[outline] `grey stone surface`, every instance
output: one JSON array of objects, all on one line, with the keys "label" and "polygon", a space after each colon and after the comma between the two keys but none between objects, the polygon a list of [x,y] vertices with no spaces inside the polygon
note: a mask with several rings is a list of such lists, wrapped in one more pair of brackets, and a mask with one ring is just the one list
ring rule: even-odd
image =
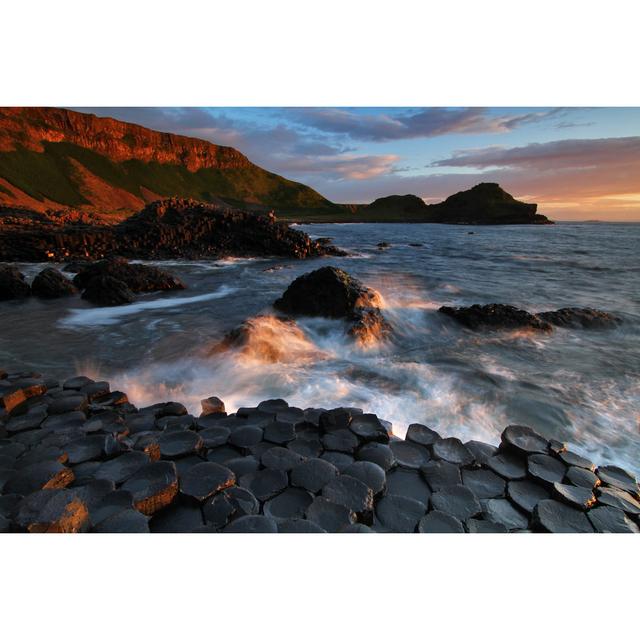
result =
[{"label": "grey stone surface", "polygon": [[400,466],[405,468],[418,470],[423,465],[429,461],[431,457],[428,449],[421,445],[406,441],[392,441],[389,445],[394,455],[396,463]]},{"label": "grey stone surface", "polygon": [[420,519],[425,515],[426,509],[425,505],[421,502],[407,497],[396,495],[386,495],[376,504],[376,516],[384,527],[390,531],[404,533],[410,533],[416,531]]},{"label": "grey stone surface", "polygon": [[439,459],[459,465],[468,465],[474,462],[474,457],[470,450],[457,438],[450,437],[442,439],[436,441],[432,446],[433,455],[435,459]]},{"label": "grey stone surface", "polygon": [[506,481],[494,472],[488,469],[464,469],[462,472],[462,484],[472,490],[478,499],[484,499],[500,497],[504,496],[506,487]]},{"label": "grey stone surface", "polygon": [[588,511],[587,515],[596,532],[601,533],[639,533],[640,530],[637,524],[633,522],[625,512],[619,509],[608,506],[599,506]]},{"label": "grey stone surface", "polygon": [[541,454],[535,454],[528,457],[527,464],[528,475],[535,480],[551,485],[556,482],[562,482],[566,472],[566,467],[561,461],[549,455]]},{"label": "grey stone surface", "polygon": [[461,521],[449,513],[436,510],[432,510],[420,519],[418,526],[418,533],[464,533],[464,528]]},{"label": "grey stone surface", "polygon": [[369,461],[377,464],[386,471],[390,470],[395,465],[395,457],[390,447],[384,444],[374,442],[363,445],[355,454],[356,459],[359,460]]},{"label": "grey stone surface", "polygon": [[517,506],[527,513],[532,513],[536,505],[542,500],[551,498],[550,493],[544,486],[529,480],[521,480],[517,481],[509,481],[507,489],[507,494],[510,500]]},{"label": "grey stone surface", "polygon": [[325,484],[322,490],[322,496],[333,502],[344,506],[356,513],[360,513],[373,510],[373,492],[366,484],[354,477],[346,475],[342,475],[337,477]]},{"label": "grey stone surface", "polygon": [[541,530],[553,533],[590,533],[594,531],[593,527],[584,512],[581,511],[555,500],[543,500],[536,505],[533,514],[533,521],[535,526]]},{"label": "grey stone surface", "polygon": [[288,487],[281,493],[264,503],[264,514],[272,518],[277,521],[303,518],[307,509],[315,497],[306,490],[294,487]]},{"label": "grey stone surface", "polygon": [[338,475],[338,470],[335,466],[328,462],[320,459],[312,458],[303,462],[291,470],[291,484],[305,489],[313,493],[317,493],[321,491],[324,486]]},{"label": "grey stone surface", "polygon": [[495,523],[503,525],[508,530],[525,529],[528,525],[528,519],[506,499],[497,498],[486,500],[483,504],[483,511],[485,515],[485,519]]},{"label": "grey stone surface", "polygon": [[444,487],[440,490],[433,493],[431,497],[431,503],[433,509],[447,513],[462,521],[466,520],[481,513],[482,509],[481,505],[474,493],[467,487],[461,484]]},{"label": "grey stone surface", "polygon": [[227,467],[211,462],[200,462],[181,475],[180,482],[180,490],[185,495],[194,498],[199,501],[203,501],[220,491],[229,487],[235,484],[236,478],[234,473]]},{"label": "grey stone surface", "polygon": [[459,466],[442,460],[433,460],[424,464],[420,469],[422,475],[432,491],[437,491],[448,486],[462,483],[460,470]]},{"label": "grey stone surface", "polygon": [[543,454],[547,453],[548,449],[548,441],[528,426],[510,425],[503,431],[501,438],[502,444],[507,447],[513,449],[522,454],[526,455],[538,453]]},{"label": "grey stone surface", "polygon": [[432,493],[428,485],[419,472],[412,470],[399,468],[393,470],[388,473],[386,478],[388,495],[396,495],[408,497],[417,500],[427,507]]}]

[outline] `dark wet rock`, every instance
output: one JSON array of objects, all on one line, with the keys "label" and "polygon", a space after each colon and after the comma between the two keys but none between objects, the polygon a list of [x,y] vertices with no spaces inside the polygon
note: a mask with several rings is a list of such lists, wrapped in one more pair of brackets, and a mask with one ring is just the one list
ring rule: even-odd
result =
[{"label": "dark wet rock", "polygon": [[535,315],[510,305],[500,304],[494,304],[480,305],[476,304],[469,307],[456,307],[441,306],[438,311],[454,319],[461,324],[474,331],[484,330],[519,329],[527,329],[547,332],[552,330],[551,324]]},{"label": "dark wet rock", "polygon": [[348,525],[340,530],[340,533],[350,533],[354,534],[363,533],[376,533],[372,528],[362,523],[357,522],[352,524]]},{"label": "dark wet rock", "polygon": [[461,521],[449,513],[443,511],[433,510],[421,518],[418,525],[418,533],[464,533],[464,529]]},{"label": "dark wet rock", "polygon": [[264,469],[240,478],[242,486],[250,490],[260,502],[266,501],[280,493],[287,487],[288,481],[287,474],[283,471],[268,469]]},{"label": "dark wet rock", "polygon": [[316,497],[307,509],[306,515],[307,519],[329,532],[337,532],[356,521],[356,514],[344,506],[333,502],[323,497]]},{"label": "dark wet rock", "polygon": [[82,298],[94,304],[102,306],[117,306],[132,303],[135,299],[135,295],[124,282],[109,276],[102,276],[94,278],[88,282],[82,294]]},{"label": "dark wet rock", "polygon": [[566,443],[553,439],[549,439],[549,449],[552,454],[558,455],[563,452],[567,450],[567,446]]},{"label": "dark wet rock", "polygon": [[433,444],[432,449],[433,455],[435,459],[440,459],[458,465],[468,465],[474,463],[474,456],[458,438],[451,437],[438,440]]},{"label": "dark wet rock", "polygon": [[211,462],[200,462],[180,476],[180,491],[185,495],[192,497],[201,502],[209,498],[214,494],[235,484],[235,474],[227,467]]},{"label": "dark wet rock", "polygon": [[31,410],[24,414],[11,417],[5,424],[6,431],[11,435],[25,431],[36,429],[40,426],[46,417],[47,413],[45,408],[38,408]]},{"label": "dark wet rock", "polygon": [[291,485],[300,487],[312,493],[319,493],[326,484],[338,476],[339,472],[335,466],[325,460],[313,458],[303,462],[291,470]]},{"label": "dark wet rock", "polygon": [[302,456],[291,450],[284,447],[272,447],[263,453],[260,460],[263,466],[270,469],[285,471],[289,471],[301,463],[304,459]]},{"label": "dark wet rock", "polygon": [[285,520],[278,523],[278,533],[326,533],[326,530],[310,520],[298,519],[291,520]]},{"label": "dark wet rock", "polygon": [[209,450],[207,453],[207,461],[219,463],[224,465],[228,461],[238,457],[241,453],[239,449],[227,445],[223,445]]},{"label": "dark wet rock", "polygon": [[482,511],[481,505],[474,493],[467,487],[463,485],[455,485],[444,487],[440,490],[433,493],[431,497],[432,508],[452,515],[460,520],[464,521],[478,514]]},{"label": "dark wet rock", "polygon": [[[318,420],[318,424],[322,431],[327,432],[342,429],[347,429],[355,415],[353,411],[347,408],[337,408],[320,413]],[[359,415],[361,411],[356,414]]]},{"label": "dark wet rock", "polygon": [[425,507],[428,507],[431,495],[431,490],[419,472],[407,469],[397,468],[387,474],[387,494],[409,497],[422,503]]},{"label": "dark wet rock", "polygon": [[528,527],[528,519],[519,511],[506,499],[497,498],[486,500],[483,504],[483,510],[486,520],[505,526],[509,530],[523,529]]},{"label": "dark wet rock", "polygon": [[142,467],[137,471],[122,485],[122,489],[131,493],[134,501],[134,507],[143,514],[150,515],[167,506],[172,502],[178,492],[178,481],[175,464],[167,461],[160,461],[151,463]]},{"label": "dark wet rock", "polygon": [[553,483],[562,481],[566,472],[566,467],[561,461],[545,454],[535,454],[528,457],[527,464],[528,474],[534,479],[551,485]]},{"label": "dark wet rock", "polygon": [[150,531],[147,517],[142,513],[133,509],[124,509],[105,519],[93,527],[93,532],[98,533],[149,533]]},{"label": "dark wet rock", "polygon": [[382,493],[386,485],[386,476],[384,470],[375,463],[367,461],[356,461],[342,471],[343,476],[350,476],[356,478],[367,486],[371,491],[374,496]]},{"label": "dark wet rock", "polygon": [[565,478],[565,480],[574,485],[592,490],[601,484],[601,481],[596,474],[585,468],[572,466],[568,468]]},{"label": "dark wet rock", "polygon": [[555,500],[543,500],[538,503],[535,508],[533,514],[533,521],[535,526],[541,530],[553,533],[592,533],[594,530],[590,522],[585,513]]},{"label": "dark wet rock", "polygon": [[271,413],[275,414],[280,411],[286,410],[289,406],[287,402],[283,399],[269,399],[271,400],[266,400],[259,403],[257,409],[262,412]]},{"label": "dark wet rock", "polygon": [[622,510],[609,506],[599,506],[588,511],[587,515],[596,532],[601,533],[640,533],[640,528]]},{"label": "dark wet rock", "polygon": [[548,499],[551,497],[549,492],[546,488],[539,484],[528,480],[513,480],[508,483],[507,494],[510,500],[517,506],[521,508],[524,512],[532,513],[536,505],[542,500]]},{"label": "dark wet rock", "polygon": [[596,499],[592,491],[589,489],[572,485],[555,482],[553,485],[553,492],[554,498],[566,503],[570,506],[585,510],[595,505]]},{"label": "dark wet rock", "polygon": [[89,511],[91,523],[95,526],[107,518],[121,511],[133,509],[133,498],[130,492],[121,490],[115,490],[105,495],[98,501],[94,505],[89,507]]},{"label": "dark wet rock", "polygon": [[464,444],[474,457],[474,464],[478,466],[485,465],[489,458],[497,454],[498,450],[496,446],[472,440],[465,443]]},{"label": "dark wet rock", "polygon": [[77,294],[78,290],[69,279],[64,276],[61,272],[54,268],[48,267],[37,274],[33,281],[31,286],[32,294],[38,297],[45,298],[57,298]]},{"label": "dark wet rock", "polygon": [[441,489],[453,485],[461,484],[461,476],[459,467],[452,463],[441,460],[434,460],[426,463],[419,469],[432,491],[437,491]]},{"label": "dark wet rock", "polygon": [[347,429],[339,429],[325,434],[322,438],[322,442],[326,450],[335,451],[346,453],[354,453],[359,444],[358,439],[354,433]]},{"label": "dark wet rock", "polygon": [[214,414],[225,414],[226,412],[225,406],[223,401],[219,398],[215,396],[212,396],[201,400],[201,406],[202,408],[201,417]]},{"label": "dark wet rock", "polygon": [[93,460],[97,460],[101,458],[104,452],[105,443],[106,439],[104,435],[90,435],[73,441],[64,447],[64,449],[67,455],[69,464],[77,464]]},{"label": "dark wet rock", "polygon": [[172,401],[155,404],[141,409],[141,412],[149,413],[153,414],[155,418],[161,418],[169,416],[183,416],[188,414],[186,407],[181,403]]},{"label": "dark wet rock", "polygon": [[170,459],[188,455],[196,452],[201,448],[203,443],[202,439],[197,433],[190,431],[181,431],[162,435],[158,440],[162,457]]},{"label": "dark wet rock", "polygon": [[354,457],[348,454],[335,451],[326,451],[321,455],[321,459],[329,462],[335,466],[341,473],[347,468],[354,462]]},{"label": "dark wet rock", "polygon": [[395,457],[391,448],[387,445],[374,442],[363,445],[355,454],[356,459],[360,460],[373,462],[386,471],[388,471],[395,465]]},{"label": "dark wet rock", "polygon": [[478,499],[484,499],[495,498],[504,496],[506,485],[505,480],[492,471],[487,469],[464,469],[462,472],[462,484],[472,490],[475,495]]},{"label": "dark wet rock", "polygon": [[354,477],[346,475],[340,475],[329,482],[322,488],[322,496],[333,502],[344,506],[356,513],[360,513],[370,511],[373,507],[373,492],[366,484]]},{"label": "dark wet rock", "polygon": [[399,495],[387,495],[378,501],[375,509],[376,515],[383,527],[393,532],[406,533],[410,533],[416,531],[420,519],[425,515],[426,509],[425,504],[412,498]]},{"label": "dark wet rock", "polygon": [[545,454],[548,450],[548,441],[532,429],[530,427],[517,425],[509,425],[503,432],[501,436],[501,442],[505,448],[510,448],[521,454],[527,455],[536,453]]},{"label": "dark wet rock", "polygon": [[301,438],[299,437],[295,440],[287,443],[286,447],[290,450],[306,458],[316,458],[320,456],[323,450],[323,449],[320,439],[316,437],[312,438]]},{"label": "dark wet rock", "polygon": [[272,518],[277,521],[302,518],[305,514],[307,509],[315,497],[304,489],[293,487],[288,487],[281,493],[273,498],[265,502],[263,510],[264,514]]},{"label": "dark wet rock", "polygon": [[305,413],[302,409],[295,407],[289,407],[282,410],[277,411],[275,415],[276,421],[286,422],[294,425],[298,425],[306,421],[305,417]]},{"label": "dark wet rock", "polygon": [[538,317],[547,322],[556,326],[589,329],[605,329],[615,327],[621,320],[612,314],[592,308],[588,308],[568,307],[553,311],[538,313]]},{"label": "dark wet rock", "polygon": [[389,433],[385,427],[375,414],[363,414],[354,416],[351,421],[349,428],[359,439],[365,442],[372,442],[389,443]]},{"label": "dark wet rock", "polygon": [[624,490],[636,495],[636,496],[640,495],[640,491],[635,476],[616,466],[611,465],[599,466],[596,473],[604,484]]},{"label": "dark wet rock", "polygon": [[73,491],[61,490],[59,491],[39,491],[35,501],[30,501],[30,515],[25,510],[22,506],[19,515],[20,525],[33,533],[75,533],[85,531],[89,528],[89,515],[87,506]]},{"label": "dark wet rock", "polygon": [[180,416],[166,416],[156,419],[156,428],[162,430],[166,433],[192,429],[196,426],[195,418],[190,415],[184,415]]},{"label": "dark wet rock", "polygon": [[0,515],[10,520],[14,517],[18,507],[23,498],[22,496],[15,494],[6,494],[4,495],[0,495]]},{"label": "dark wet rock", "polygon": [[571,466],[583,468],[593,472],[595,471],[595,465],[589,460],[571,451],[566,450],[559,453],[558,456],[567,466]]},{"label": "dark wet rock", "polygon": [[619,488],[602,486],[596,489],[597,501],[600,504],[614,507],[622,510],[630,514],[635,515],[640,514],[640,502],[631,494]]},{"label": "dark wet rock", "polygon": [[503,524],[486,520],[472,519],[465,522],[469,533],[507,533],[508,529]]},{"label": "dark wet rock", "polygon": [[410,469],[418,469],[430,460],[431,456],[428,449],[421,445],[405,441],[400,440],[391,442],[389,445],[394,455],[395,461],[399,466]]},{"label": "dark wet rock", "polygon": [[123,282],[134,293],[174,290],[185,288],[184,284],[177,278],[162,270],[152,266],[136,263],[130,263],[124,258],[115,257],[91,263],[84,268],[74,277],[73,282],[79,289],[86,289],[95,278],[109,277]]},{"label": "dark wet rock", "polygon": [[526,462],[517,456],[506,452],[495,455],[487,460],[486,465],[497,474],[508,480],[512,480],[525,479],[527,470]]},{"label": "dark wet rock", "polygon": [[229,443],[234,446],[241,448],[247,448],[257,444],[263,440],[264,430],[258,426],[246,425],[232,429],[229,438]]},{"label": "dark wet rock", "polygon": [[13,493],[23,495],[27,495],[41,489],[58,489],[66,487],[73,481],[74,477],[73,471],[58,462],[52,461],[45,461],[26,466],[12,474],[3,487],[3,493]]},{"label": "dark wet rock", "polygon": [[440,435],[435,431],[424,425],[415,423],[409,425],[406,435],[406,440],[418,444],[425,446],[430,446],[438,440],[440,439]]},{"label": "dark wet rock", "polygon": [[31,293],[31,289],[28,283],[24,280],[24,276],[20,272],[15,266],[6,264],[0,264],[0,301],[16,299],[28,297]]},{"label": "dark wet rock", "polygon": [[90,462],[81,463],[74,466],[73,471],[75,477],[73,483],[73,487],[81,486],[95,479],[95,475],[97,471],[101,466],[101,462],[97,461],[88,461]]},{"label": "dark wet rock", "polygon": [[238,479],[245,475],[252,474],[259,470],[260,466],[258,459],[251,455],[236,458],[226,461],[224,465],[232,471]]},{"label": "dark wet rock", "polygon": [[258,500],[248,489],[237,486],[233,486],[215,495],[203,505],[203,513],[206,520],[217,528],[222,528],[234,519],[244,516],[258,514],[260,507]]},{"label": "dark wet rock", "polygon": [[264,430],[264,439],[272,443],[279,444],[285,444],[295,439],[296,435],[294,424],[277,420],[267,424]]},{"label": "dark wet rock", "polygon": [[201,430],[197,433],[202,439],[204,448],[213,448],[227,444],[231,432],[227,427],[221,426],[213,426]]},{"label": "dark wet rock", "polygon": [[84,412],[88,405],[87,397],[83,395],[70,395],[68,396],[64,396],[57,398],[50,403],[48,407],[48,414],[53,415],[64,414],[70,412]]},{"label": "dark wet rock", "polygon": [[192,504],[179,504],[175,503],[155,514],[151,519],[149,523],[149,527],[152,533],[187,533],[193,531],[204,524],[204,519],[200,507]]}]

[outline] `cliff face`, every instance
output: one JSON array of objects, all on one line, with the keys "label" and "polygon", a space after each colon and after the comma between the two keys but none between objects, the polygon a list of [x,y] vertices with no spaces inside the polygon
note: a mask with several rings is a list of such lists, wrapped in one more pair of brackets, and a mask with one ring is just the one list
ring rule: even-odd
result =
[{"label": "cliff face", "polygon": [[63,208],[95,209],[107,212],[139,210],[145,204],[165,196],[191,197],[206,202],[224,202],[256,209],[329,209],[335,206],[312,189],[269,172],[252,163],[236,149],[189,137],[155,131],[133,124],[57,108],[0,108],[0,205],[29,208],[38,211]]}]

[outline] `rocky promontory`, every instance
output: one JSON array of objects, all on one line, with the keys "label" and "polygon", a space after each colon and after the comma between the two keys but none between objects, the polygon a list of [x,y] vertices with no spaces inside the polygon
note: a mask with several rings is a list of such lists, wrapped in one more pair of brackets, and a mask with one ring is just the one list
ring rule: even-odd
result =
[{"label": "rocky promontory", "polygon": [[597,466],[559,441],[546,439],[527,426],[512,425],[503,430],[499,446],[444,436],[425,424],[410,424],[404,441],[394,434],[389,423],[352,406],[333,409],[297,408],[278,398],[227,414],[223,401],[214,396],[203,399],[201,415],[191,415],[180,402],[167,402],[136,408],[123,391],[112,390],[108,382],[77,376],[60,382],[32,372],[0,374],[0,532],[130,532],[271,533],[372,532],[469,533],[544,532],[639,532],[640,489],[633,475],[614,465]]}]

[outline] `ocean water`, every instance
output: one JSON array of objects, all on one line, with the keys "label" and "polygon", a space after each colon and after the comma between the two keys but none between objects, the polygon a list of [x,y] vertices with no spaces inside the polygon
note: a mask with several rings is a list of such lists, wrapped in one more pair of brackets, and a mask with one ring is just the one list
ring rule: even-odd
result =
[{"label": "ocean water", "polygon": [[[563,224],[551,226],[474,227],[438,225],[368,224],[312,225],[299,227],[314,236],[330,237],[351,255],[302,261],[268,259],[157,263],[183,278],[189,289],[177,293],[142,295],[133,305],[99,309],[77,298],[70,300],[11,302],[0,305],[0,367],[30,369],[60,376],[82,373],[109,380],[139,406],[168,399],[180,400],[197,414],[200,399],[215,394],[224,400],[229,411],[277,396],[299,407],[358,406],[392,422],[394,431],[402,437],[411,422],[427,423],[443,434],[498,443],[501,430],[510,423],[528,424],[549,437],[570,441],[575,449],[599,463],[614,463],[639,472],[640,460],[640,224]],[[347,340],[341,321],[306,318],[291,326],[275,321],[271,304],[297,275],[328,264],[341,267],[381,293],[386,303],[383,312],[395,330],[390,343],[362,349]],[[523,332],[471,333],[436,311],[440,305],[504,302],[537,312],[568,306],[591,306],[618,314],[624,322],[615,329],[600,331],[557,329],[548,336]],[[249,349],[215,353],[213,348],[228,331],[247,319],[256,317]],[[35,275],[42,265],[20,265],[28,276]],[[376,245],[384,241],[392,245],[381,251]]]}]

